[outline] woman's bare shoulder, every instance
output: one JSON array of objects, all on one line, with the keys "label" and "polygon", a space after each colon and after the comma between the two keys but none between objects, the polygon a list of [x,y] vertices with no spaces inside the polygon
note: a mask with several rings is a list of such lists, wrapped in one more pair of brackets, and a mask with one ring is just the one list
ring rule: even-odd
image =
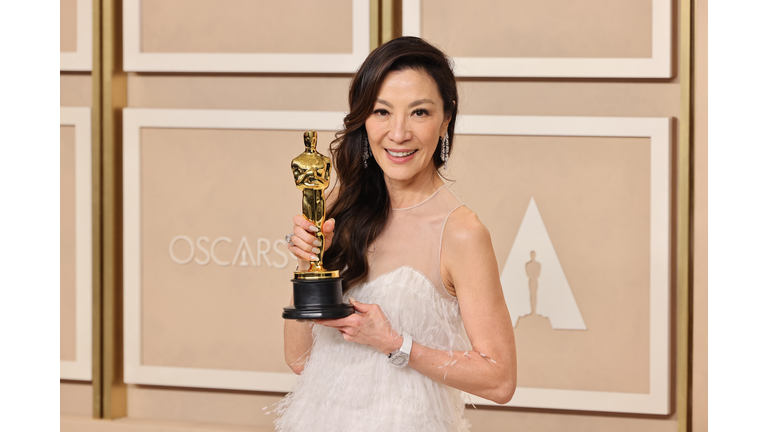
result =
[{"label": "woman's bare shoulder", "polygon": [[488,230],[480,220],[478,215],[465,206],[461,206],[451,214],[446,222],[443,237],[443,242],[445,246],[454,245],[462,245],[483,243],[490,240],[490,235]]}]

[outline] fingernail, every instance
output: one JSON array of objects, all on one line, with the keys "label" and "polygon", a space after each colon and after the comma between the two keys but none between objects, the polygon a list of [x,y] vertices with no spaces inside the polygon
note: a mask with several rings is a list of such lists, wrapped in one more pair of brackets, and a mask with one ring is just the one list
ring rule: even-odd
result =
[{"label": "fingernail", "polygon": [[316,255],[312,255],[310,258],[311,261],[319,261],[319,259]]},{"label": "fingernail", "polygon": [[350,302],[350,303],[354,303],[358,302],[357,300],[350,296],[349,298]]},{"label": "fingernail", "polygon": [[320,249],[318,248],[313,248],[312,251],[313,253],[318,254],[320,253]]},{"label": "fingernail", "polygon": [[330,218],[332,219],[328,219],[327,222],[334,222],[335,224],[335,218]]},{"label": "fingernail", "polygon": [[[313,242],[314,246],[320,247],[321,245],[322,247],[322,242],[321,244],[320,240],[316,240]],[[319,249],[318,251],[315,253],[319,253]]]},{"label": "fingernail", "polygon": [[309,227],[309,231],[316,232],[320,231],[319,230],[316,226],[313,225]]}]

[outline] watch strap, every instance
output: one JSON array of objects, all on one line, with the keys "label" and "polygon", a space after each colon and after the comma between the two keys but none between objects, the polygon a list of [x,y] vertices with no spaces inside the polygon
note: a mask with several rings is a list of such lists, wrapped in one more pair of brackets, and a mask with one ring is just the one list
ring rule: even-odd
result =
[{"label": "watch strap", "polygon": [[412,337],[406,333],[402,333],[403,341],[401,348],[397,351],[399,351],[409,356],[410,356],[411,351],[412,347]]}]

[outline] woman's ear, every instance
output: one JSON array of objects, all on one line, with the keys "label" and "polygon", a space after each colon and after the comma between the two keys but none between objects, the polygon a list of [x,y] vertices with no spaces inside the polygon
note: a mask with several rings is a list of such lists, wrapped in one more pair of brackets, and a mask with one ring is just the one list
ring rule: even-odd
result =
[{"label": "woman's ear", "polygon": [[[452,119],[452,113],[455,111],[456,107],[456,100],[452,101],[453,105],[453,110],[448,114],[444,120],[442,127],[442,129],[444,129],[447,133],[448,126],[450,122]],[[444,135],[445,132],[440,135]]]}]

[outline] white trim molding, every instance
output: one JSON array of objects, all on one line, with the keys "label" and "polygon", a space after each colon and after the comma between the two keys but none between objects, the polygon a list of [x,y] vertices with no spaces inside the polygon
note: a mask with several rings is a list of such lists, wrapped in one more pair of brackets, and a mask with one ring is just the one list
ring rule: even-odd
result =
[{"label": "white trim molding", "polygon": [[77,22],[76,29],[77,35],[76,39],[77,49],[75,52],[60,52],[60,71],[91,71],[92,67],[93,33],[92,28],[93,16],[93,0],[77,0],[77,11],[76,16]]},{"label": "white trim molding", "polygon": [[[649,188],[651,193],[650,212],[650,309],[648,313],[650,320],[650,393],[631,393],[518,387],[514,397],[507,405],[516,407],[656,414],[670,414],[670,291],[671,285],[670,281],[671,171],[670,159],[671,149],[671,118],[611,117],[506,116],[502,115],[459,115],[456,130],[456,135],[572,136],[595,137],[641,137],[650,139],[650,181]],[[476,396],[470,396],[474,404],[496,404]]]},{"label": "white trim molding", "polygon": [[76,355],[74,361],[60,360],[60,379],[92,380],[92,215],[92,163],[91,140],[91,107],[60,107],[60,126],[74,126],[75,132],[75,205],[76,223],[75,251],[76,309]]},{"label": "white trim molding", "polygon": [[[463,135],[631,137],[650,138],[651,163],[650,167],[651,215],[650,310],[650,392],[646,394],[534,388],[519,388],[508,406],[553,409],[640,413],[649,414],[668,414],[670,409],[670,223],[670,167],[671,119],[665,118],[580,117],[467,115],[458,117],[456,134]],[[282,392],[290,391],[295,380],[295,374],[283,373],[184,368],[141,365],[141,340],[141,197],[140,128],[260,129],[271,130],[340,130],[345,113],[338,112],[219,110],[142,109],[124,109],[124,152],[123,156],[124,190],[124,293],[125,383]],[[497,405],[490,401],[471,395],[474,404]]]},{"label": "white trim molding", "polygon": [[146,53],[141,51],[141,43],[140,0],[123,0],[123,48],[124,70],[128,72],[236,72],[269,73],[354,73],[370,52],[370,0],[352,0],[352,34],[353,44],[352,53],[347,54],[239,53]]},{"label": "white trim molding", "polygon": [[[652,57],[648,58],[524,58],[502,57],[454,57],[456,75],[462,77],[544,77],[597,78],[671,78],[672,8],[672,0],[652,0]],[[402,23],[404,36],[421,36],[421,17],[422,13],[421,0],[402,0]]]},{"label": "white trim molding", "polygon": [[302,132],[309,129],[324,131],[336,131],[342,129],[345,112],[222,110],[162,109],[140,109],[128,108],[123,110],[123,162],[124,184],[123,194],[124,250],[124,382],[134,384],[142,384],[282,392],[290,391],[295,380],[293,373],[222,370],[141,365],[141,358],[141,197],[140,132],[142,128],[238,129],[263,130],[293,130]]}]

